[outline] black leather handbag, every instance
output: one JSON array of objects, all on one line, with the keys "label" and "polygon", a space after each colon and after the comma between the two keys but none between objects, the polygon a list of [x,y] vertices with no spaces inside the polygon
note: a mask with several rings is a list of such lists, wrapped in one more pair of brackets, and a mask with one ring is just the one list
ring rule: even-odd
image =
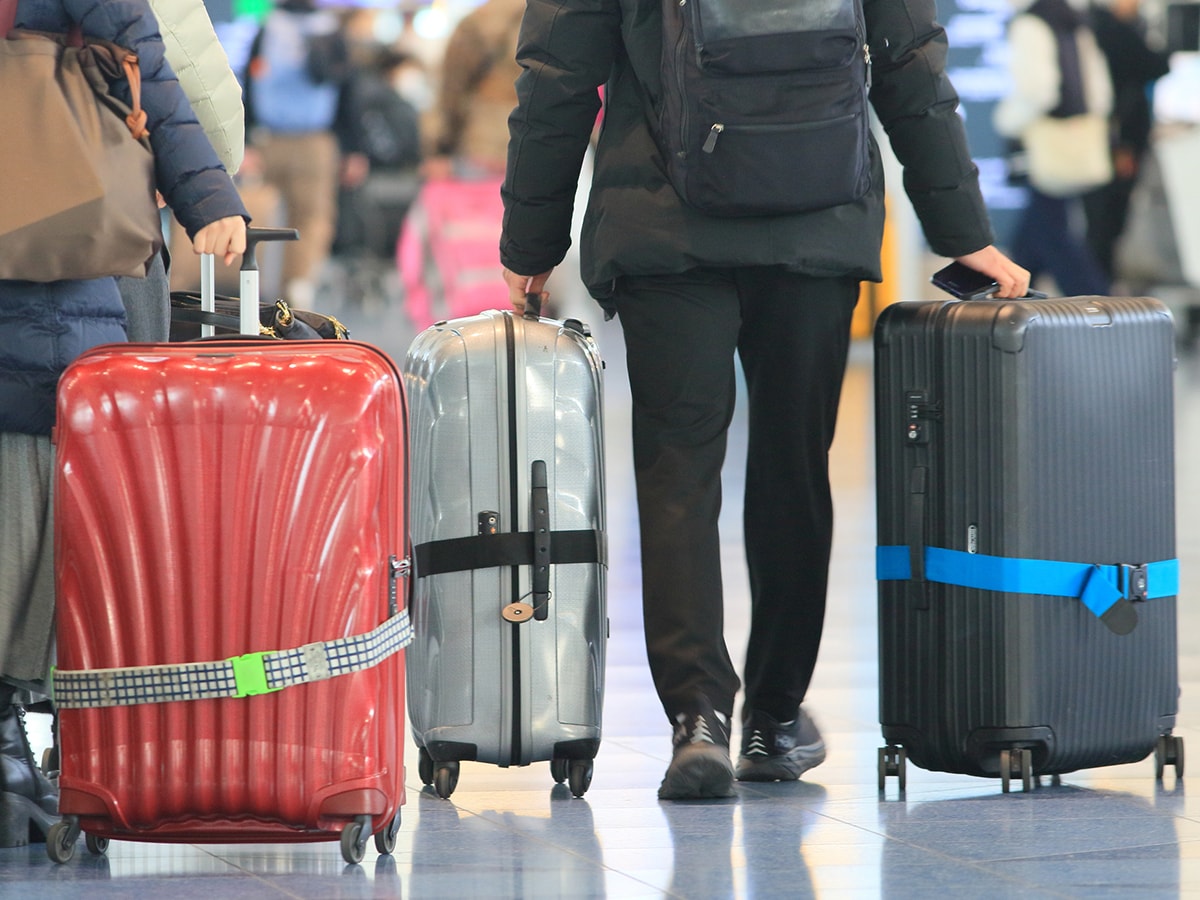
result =
[{"label": "black leather handbag", "polygon": [[[199,292],[179,291],[170,294],[171,316],[169,340],[174,341],[186,341],[201,337],[201,325],[212,325],[214,336],[236,337],[240,335],[239,322],[239,298],[222,295],[215,295],[215,310],[211,312],[201,309],[201,296]],[[282,298],[271,303],[259,302],[260,336],[291,340],[348,340],[349,332],[345,325],[332,316],[305,310],[294,309]]]}]

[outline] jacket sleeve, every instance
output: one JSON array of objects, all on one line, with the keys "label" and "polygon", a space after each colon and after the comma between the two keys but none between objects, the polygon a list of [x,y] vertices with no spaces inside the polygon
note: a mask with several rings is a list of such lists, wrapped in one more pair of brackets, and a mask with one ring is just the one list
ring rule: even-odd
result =
[{"label": "jacket sleeve", "polygon": [[904,185],[932,251],[953,258],[982,248],[994,240],[978,181],[978,171],[970,155],[965,130],[957,111],[958,97],[945,71],[948,46],[944,29],[936,22],[934,0],[865,0],[864,4],[872,62],[871,101],[903,170]]},{"label": "jacket sleeve", "polygon": [[230,177],[218,158],[165,56],[165,49],[154,14],[146,0],[61,0],[68,16],[81,25],[84,34],[110,40],[137,53],[142,79],[142,104],[147,114],[147,125],[155,158],[157,187],[190,237],[205,226],[222,218],[238,215],[250,219]]},{"label": "jacket sleeve", "polygon": [[530,0],[523,20],[517,54],[522,71],[516,82],[518,105],[509,118],[510,139],[506,177],[501,191],[505,206],[504,225],[500,246],[502,264],[520,274],[540,274],[561,262],[569,248],[572,214],[581,167],[600,108],[599,88],[608,79],[621,41],[621,13],[617,0]]},{"label": "jacket sleeve", "polygon": [[240,167],[244,151],[244,115],[241,87],[219,42],[202,0],[149,0],[158,20],[168,59],[198,119],[226,170],[232,175]]}]

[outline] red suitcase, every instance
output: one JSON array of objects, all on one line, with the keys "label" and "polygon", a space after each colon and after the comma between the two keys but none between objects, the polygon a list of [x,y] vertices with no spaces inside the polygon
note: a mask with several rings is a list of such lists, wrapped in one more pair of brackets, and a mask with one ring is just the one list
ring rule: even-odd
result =
[{"label": "red suitcase", "polygon": [[110,345],[83,354],[62,376],[57,404],[55,510],[58,666],[54,678],[59,714],[60,822],[46,842],[52,860],[67,861],[82,829],[90,852],[102,853],[109,839],[230,843],[339,840],[346,861],[360,862],[371,834],[380,853],[393,850],[403,802],[404,646],[412,635],[407,616],[406,410],[400,376],[390,358],[370,345],[349,341],[220,340],[170,344]]}]

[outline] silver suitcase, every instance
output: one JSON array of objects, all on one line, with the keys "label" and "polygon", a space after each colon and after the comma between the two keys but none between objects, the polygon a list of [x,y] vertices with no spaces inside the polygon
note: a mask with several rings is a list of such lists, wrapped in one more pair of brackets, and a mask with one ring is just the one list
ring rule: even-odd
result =
[{"label": "silver suitcase", "polygon": [[588,788],[600,739],[607,631],[602,396],[602,362],[587,328],[575,320],[559,321],[489,309],[480,315],[438,323],[418,335],[407,353],[404,372],[410,407],[411,527],[414,564],[411,611],[416,637],[407,652],[408,707],[423,782],[446,799],[457,785],[460,761],[473,760],[509,767],[549,760],[553,777],[580,797]]}]

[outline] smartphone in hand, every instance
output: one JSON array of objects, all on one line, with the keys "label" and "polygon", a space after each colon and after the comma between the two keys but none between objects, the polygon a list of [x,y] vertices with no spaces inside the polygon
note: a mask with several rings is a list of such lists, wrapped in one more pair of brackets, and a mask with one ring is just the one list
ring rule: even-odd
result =
[{"label": "smartphone in hand", "polygon": [[[931,283],[961,300],[976,300],[990,297],[999,287],[998,283],[986,275],[959,262],[955,261],[937,272],[931,278]],[[1046,299],[1047,295],[1041,291],[1029,290],[1021,299]]]},{"label": "smartphone in hand", "polygon": [[932,284],[959,299],[972,300],[986,298],[999,288],[998,283],[990,277],[959,262],[955,261],[933,274],[931,278]]}]

